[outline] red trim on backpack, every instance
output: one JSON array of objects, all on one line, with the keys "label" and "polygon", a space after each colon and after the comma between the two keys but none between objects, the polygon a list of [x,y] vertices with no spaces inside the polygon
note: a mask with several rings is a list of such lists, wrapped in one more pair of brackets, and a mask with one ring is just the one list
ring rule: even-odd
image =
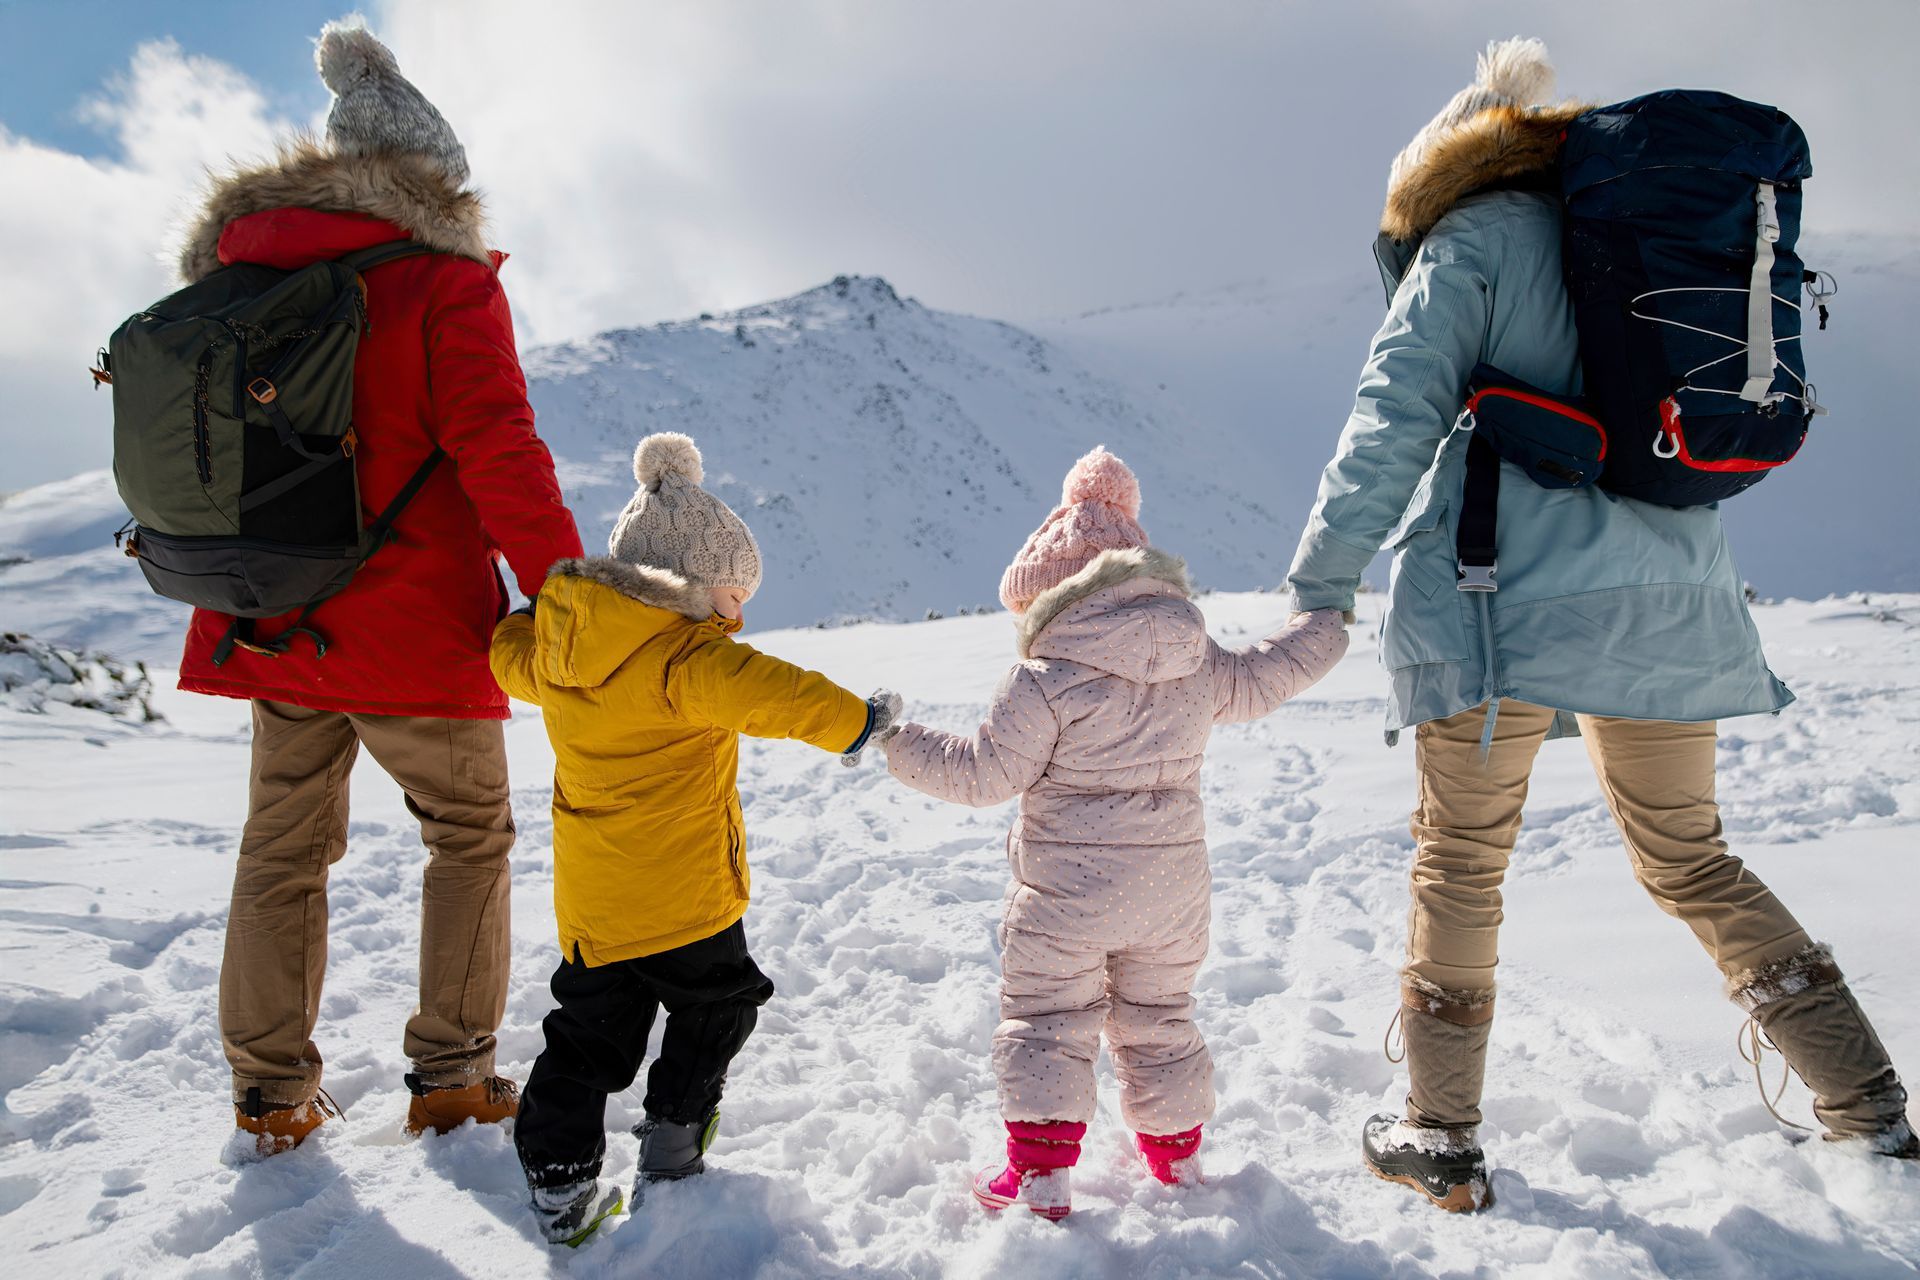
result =
[{"label": "red trim on backpack", "polygon": [[1717,460],[1698,460],[1690,453],[1681,428],[1681,413],[1675,397],[1669,395],[1660,405],[1663,429],[1671,434],[1678,450],[1677,459],[1688,468],[1710,472],[1744,473],[1774,469],[1793,460],[1805,440],[1804,430],[1799,443],[1787,457],[1775,460],[1732,458]]},{"label": "red trim on backpack", "polygon": [[1598,460],[1604,461],[1607,453],[1608,437],[1604,425],[1596,418],[1557,400],[1507,387],[1489,386],[1469,397],[1466,408],[1469,413],[1477,413],[1481,401],[1488,396],[1509,398],[1557,413],[1562,416],[1592,427],[1600,437]]}]

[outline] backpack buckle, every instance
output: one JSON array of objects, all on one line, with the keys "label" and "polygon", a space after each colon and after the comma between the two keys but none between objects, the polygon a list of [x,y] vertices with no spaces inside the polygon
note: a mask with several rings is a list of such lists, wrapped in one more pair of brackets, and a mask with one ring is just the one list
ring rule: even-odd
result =
[{"label": "backpack buckle", "polygon": [[269,379],[263,376],[255,378],[247,387],[248,394],[261,405],[270,405],[277,399],[277,389]]},{"label": "backpack buckle", "polygon": [[1462,562],[1457,563],[1457,590],[1465,592],[1494,592],[1498,590],[1495,579],[1497,561],[1484,565],[1469,565]]}]

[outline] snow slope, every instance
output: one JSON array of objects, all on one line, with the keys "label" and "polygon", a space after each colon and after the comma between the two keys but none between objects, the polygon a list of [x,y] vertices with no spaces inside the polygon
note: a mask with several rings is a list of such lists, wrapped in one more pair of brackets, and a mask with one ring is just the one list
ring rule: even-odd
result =
[{"label": "snow slope", "polygon": [[[1443,1216],[1360,1171],[1359,1124],[1402,1096],[1405,1078],[1380,1056],[1403,938],[1412,752],[1382,747],[1372,596],[1352,656],[1324,684],[1268,721],[1218,733],[1206,774],[1216,885],[1214,953],[1199,982],[1199,1018],[1217,1056],[1222,1109],[1207,1138],[1205,1186],[1174,1191],[1147,1184],[1128,1165],[1109,1070],[1066,1224],[979,1212],[965,1181],[998,1145],[989,1062],[1005,812],[949,808],[794,744],[749,744],[742,769],[758,897],[747,924],[758,959],[780,989],[735,1070],[710,1177],[665,1189],[577,1254],[536,1244],[507,1134],[494,1128],[405,1142],[401,1026],[411,1007],[422,850],[393,786],[364,760],[355,780],[351,849],[333,873],[330,980],[319,1014],[330,1088],[349,1114],[299,1151],[256,1165],[233,1159],[214,1009],[225,900],[244,799],[245,706],[163,692],[151,726],[55,705],[41,716],[0,709],[0,1253],[19,1275],[820,1277],[1531,1276],[1896,1277],[1920,1272],[1920,1171],[1789,1141],[1763,1110],[1732,1042],[1739,1019],[1693,941],[1634,887],[1577,745],[1545,748],[1509,886],[1503,991],[1486,1108],[1499,1207],[1472,1220]],[[1837,952],[1899,1062],[1920,1073],[1920,1006],[1910,994],[1915,825],[1920,805],[1920,595],[1758,608],[1773,664],[1802,696],[1784,715],[1723,725],[1721,798],[1738,848]],[[854,685],[900,688],[921,720],[970,725],[1011,656],[1004,615],[756,635],[757,642]],[[514,983],[500,1040],[503,1067],[522,1077],[538,1048],[553,946],[547,743],[537,718],[522,713],[508,728],[522,838],[514,874]],[[1243,643],[1281,613],[1278,597],[1250,593],[1202,600],[1217,635]],[[637,1090],[610,1105],[610,1177],[632,1175]],[[1808,1122],[1807,1095],[1795,1082],[1781,1107]]]},{"label": "snow slope", "polygon": [[[1249,281],[1035,324],[1032,328],[1086,366],[1122,385],[1146,413],[1239,444],[1234,476],[1297,526],[1313,502],[1319,474],[1337,442],[1371,338],[1385,313],[1385,299],[1366,243],[1336,261],[1304,261],[1297,276]],[[1920,557],[1907,516],[1920,463],[1920,416],[1911,386],[1908,338],[1920,320],[1920,250],[1908,242],[1865,235],[1810,236],[1801,249],[1807,264],[1829,271],[1840,285],[1828,331],[1807,333],[1807,361],[1830,415],[1817,419],[1801,458],[1724,508],[1743,575],[1765,595],[1817,598],[1845,589],[1920,591]],[[1222,586],[1257,586],[1263,583],[1221,578]]]}]

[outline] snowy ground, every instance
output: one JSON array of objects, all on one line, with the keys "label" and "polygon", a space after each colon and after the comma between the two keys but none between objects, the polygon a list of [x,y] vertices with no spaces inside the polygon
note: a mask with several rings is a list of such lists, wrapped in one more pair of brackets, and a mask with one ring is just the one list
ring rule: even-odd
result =
[{"label": "snowy ground", "polygon": [[[56,705],[43,715],[0,709],[0,1253],[24,1275],[735,1276],[1913,1276],[1920,1261],[1920,1170],[1787,1141],[1762,1108],[1733,1046],[1738,1017],[1690,937],[1633,886],[1577,743],[1546,748],[1510,883],[1502,999],[1486,1107],[1499,1207],[1475,1219],[1445,1217],[1359,1169],[1358,1127],[1405,1088],[1380,1051],[1402,939],[1412,750],[1380,745],[1381,679],[1366,626],[1352,658],[1321,687],[1268,722],[1219,733],[1207,774],[1216,878],[1215,953],[1200,982],[1200,1015],[1218,1062],[1222,1111],[1208,1132],[1206,1185],[1176,1192],[1148,1185],[1128,1167],[1108,1073],[1067,1223],[980,1213],[964,1185],[998,1145],[989,1064],[1005,812],[950,809],[797,745],[753,744],[742,771],[759,897],[747,921],[758,959],[781,989],[735,1071],[711,1177],[663,1190],[581,1252],[551,1251],[534,1238],[507,1133],[489,1128],[406,1142],[400,1029],[412,1002],[421,849],[390,782],[364,762],[357,776],[351,849],[332,879],[332,966],[319,1029],[333,1093],[349,1112],[299,1151],[257,1165],[234,1161],[213,1000],[248,747],[242,704],[162,693],[154,726]],[[1773,664],[1802,696],[1784,715],[1723,726],[1721,794],[1737,847],[1837,952],[1898,1060],[1920,1075],[1920,1004],[1898,978],[1913,937],[1920,757],[1920,596],[1760,608]],[[763,635],[762,645],[865,688],[898,687],[921,719],[970,725],[1009,657],[1005,617]],[[536,1052],[552,960],[547,746],[537,717],[521,715],[509,730],[522,839],[515,868],[515,982],[500,1043],[504,1067],[522,1077]],[[1240,594],[1202,602],[1220,636],[1243,640],[1282,608],[1278,597]],[[609,1175],[631,1175],[634,1143],[613,1141]],[[611,1129],[637,1120],[637,1093],[611,1104]],[[1810,1119],[1797,1081],[1782,1108]]]}]

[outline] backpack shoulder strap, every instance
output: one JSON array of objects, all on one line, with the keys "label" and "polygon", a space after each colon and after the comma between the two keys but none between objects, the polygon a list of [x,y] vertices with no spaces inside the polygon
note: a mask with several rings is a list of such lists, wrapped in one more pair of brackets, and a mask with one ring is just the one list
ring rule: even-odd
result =
[{"label": "backpack shoulder strap", "polygon": [[336,261],[359,273],[363,273],[377,266],[403,258],[437,252],[425,245],[411,240],[399,240],[376,245],[340,256]]}]

